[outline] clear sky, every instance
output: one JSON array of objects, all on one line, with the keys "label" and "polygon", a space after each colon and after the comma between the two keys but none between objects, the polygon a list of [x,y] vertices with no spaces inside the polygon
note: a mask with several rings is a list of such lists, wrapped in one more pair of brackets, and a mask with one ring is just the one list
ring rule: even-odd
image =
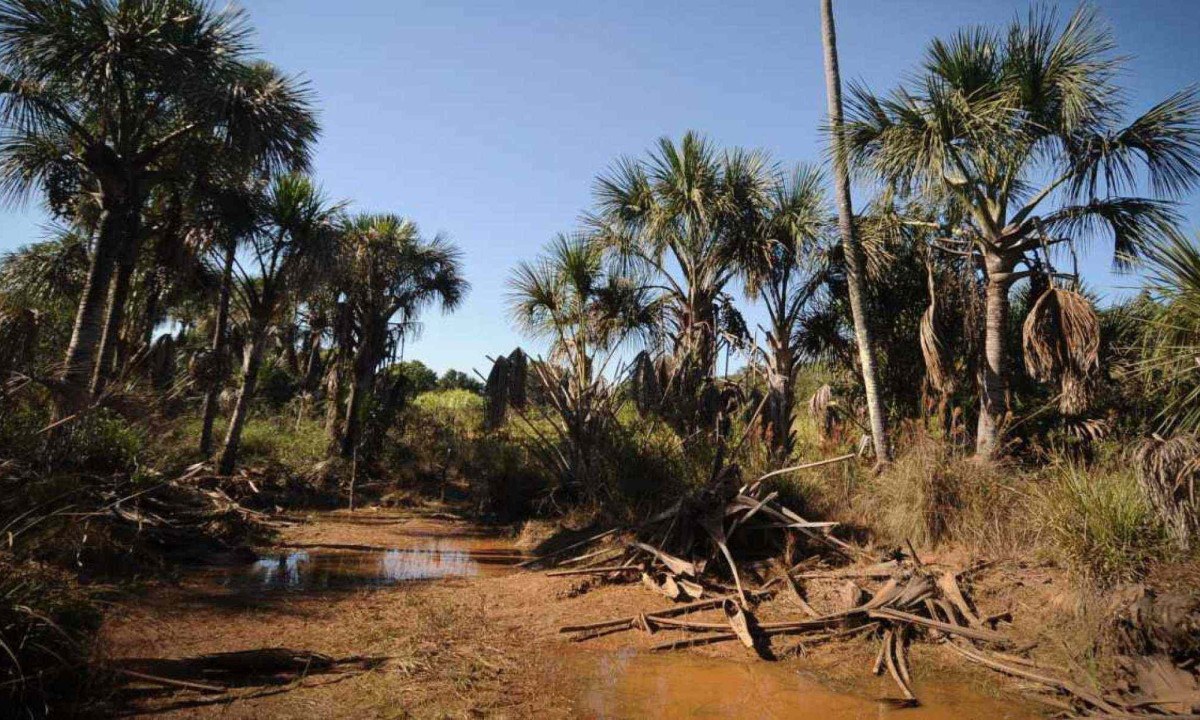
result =
[{"label": "clear sky", "polygon": [[[463,248],[473,293],[453,316],[428,315],[425,334],[406,354],[439,369],[485,367],[484,354],[507,351],[523,340],[510,328],[504,308],[504,278],[517,260],[531,257],[554,232],[572,229],[581,210],[589,206],[592,179],[621,154],[640,154],[659,136],[697,128],[721,144],[764,148],[784,163],[821,160],[825,101],[817,0],[777,0],[741,3],[692,0],[687,2],[520,0],[489,2],[373,0],[241,0],[258,32],[263,56],[286,70],[307,76],[319,96],[324,132],[316,157],[316,175],[331,195],[353,201],[357,208],[408,214],[428,232],[445,231]],[[1001,25],[1030,7],[1025,0],[835,0],[843,80],[861,80],[878,90],[890,88],[915,66],[928,40],[969,24]],[[1200,79],[1196,34],[1200,26],[1200,0],[1101,0],[1096,3],[1115,30],[1121,52],[1132,56],[1124,82],[1135,112]],[[40,238],[41,212],[31,207],[0,211],[0,251]],[[1083,263],[1089,282],[1111,296],[1136,280],[1108,274],[1110,256],[1099,247]],[[1189,231],[1200,227],[1199,195],[1187,201]],[[1062,2],[1060,12],[1068,15],[1075,3]]]}]

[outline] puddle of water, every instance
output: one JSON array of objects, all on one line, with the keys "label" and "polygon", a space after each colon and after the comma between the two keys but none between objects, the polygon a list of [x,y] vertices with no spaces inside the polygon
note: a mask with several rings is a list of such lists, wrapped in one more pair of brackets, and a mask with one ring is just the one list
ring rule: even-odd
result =
[{"label": "puddle of water", "polygon": [[889,718],[900,720],[951,720],[980,717],[1002,719],[1035,718],[1039,716],[1020,703],[988,697],[979,690],[939,682],[937,687],[917,686],[923,705],[913,708],[899,707],[886,699],[871,699],[870,690],[878,691],[880,698],[895,696],[894,688],[887,688],[883,680],[868,688],[863,696],[834,692],[796,672],[793,664],[713,659],[684,654],[652,655],[627,649],[606,653],[581,653],[586,686],[581,697],[581,710],[584,717],[610,719],[655,717],[670,718],[818,718],[822,720],[859,720]]},{"label": "puddle of water", "polygon": [[237,590],[286,590],[295,591],[340,589],[359,586],[384,586],[413,581],[498,574],[504,572],[523,558],[518,552],[499,548],[471,547],[477,544],[453,537],[430,537],[411,543],[410,547],[373,550],[311,548],[277,552],[262,557],[251,565],[225,569],[218,573],[217,584]]}]

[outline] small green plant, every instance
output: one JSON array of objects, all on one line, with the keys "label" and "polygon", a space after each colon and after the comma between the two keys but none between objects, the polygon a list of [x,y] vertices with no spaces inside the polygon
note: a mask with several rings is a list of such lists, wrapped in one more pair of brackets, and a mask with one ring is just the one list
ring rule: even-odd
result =
[{"label": "small green plant", "polygon": [[1077,462],[1061,461],[1050,467],[1034,495],[1035,515],[1039,524],[1049,532],[1051,552],[1067,566],[1101,585],[1136,579],[1142,574],[1149,562],[1162,556],[1166,549],[1165,535],[1131,470],[1101,467],[1088,468]]}]

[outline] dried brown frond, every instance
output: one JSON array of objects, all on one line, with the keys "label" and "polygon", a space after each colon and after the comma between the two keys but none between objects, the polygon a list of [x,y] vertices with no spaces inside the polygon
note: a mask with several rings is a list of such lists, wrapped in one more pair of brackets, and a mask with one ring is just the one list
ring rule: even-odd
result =
[{"label": "dried brown frond", "polygon": [[1146,440],[1134,454],[1140,484],[1172,537],[1180,546],[1186,548],[1200,531],[1200,499],[1197,495],[1200,472],[1200,440],[1192,435],[1185,434],[1163,439],[1156,436]]},{"label": "dried brown frond", "polygon": [[1032,377],[1041,382],[1060,382],[1060,410],[1066,415],[1077,415],[1086,410],[1091,394],[1091,384],[1099,368],[1100,326],[1098,317],[1090,301],[1080,293],[1062,288],[1051,287],[1037,300],[1026,319],[1023,329],[1023,340],[1025,367]]}]

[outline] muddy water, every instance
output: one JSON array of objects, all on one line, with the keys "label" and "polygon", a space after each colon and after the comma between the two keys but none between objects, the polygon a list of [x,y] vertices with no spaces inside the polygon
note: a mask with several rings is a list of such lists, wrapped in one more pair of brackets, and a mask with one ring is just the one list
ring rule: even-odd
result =
[{"label": "muddy water", "polygon": [[503,572],[522,559],[517,551],[474,547],[460,537],[426,537],[412,546],[385,548],[331,548],[319,546],[305,549],[285,549],[263,555],[253,564],[225,569],[217,574],[217,583],[228,588],[244,591],[264,590],[313,591],[389,585],[406,582],[456,577],[473,577]]},{"label": "muddy water", "polygon": [[391,534],[396,546],[388,547],[320,543],[281,548],[261,554],[256,562],[224,568],[210,574],[220,586],[246,593],[286,590],[290,592],[317,592],[325,590],[383,586],[407,582],[438,580],[442,578],[488,576],[510,571],[524,557],[502,540],[477,533],[452,534],[444,527],[428,523],[413,523]]},{"label": "muddy water", "polygon": [[863,687],[857,694],[834,692],[797,672],[794,664],[714,659],[681,653],[654,655],[628,650],[598,653],[579,652],[572,660],[586,680],[579,708],[590,718],[816,718],[820,720],[865,720],[871,718],[895,718],[899,720],[956,720],[970,718],[1011,719],[1039,717],[1026,705],[989,697],[970,687],[951,684],[917,684],[922,703],[919,707],[902,707],[889,697],[897,693],[883,682]]},{"label": "muddy water", "polygon": [[[894,718],[901,720],[946,720],[961,718],[1016,719],[1038,717],[1026,705],[988,696],[983,690],[959,684],[916,679],[922,706],[907,709],[894,704],[895,690],[886,679],[869,678],[851,692],[833,691],[799,672],[802,663],[707,658],[684,651],[660,655],[624,649],[611,650],[560,644],[549,651],[557,654],[569,685],[578,688],[577,715],[589,718],[812,718],[827,720]],[[307,527],[303,542],[273,549],[250,564],[213,570],[209,579],[244,597],[285,593],[319,593],[332,590],[400,587],[407,583],[466,577],[485,577],[515,572],[522,555],[504,540],[467,524],[391,519],[346,518],[328,517]],[[372,545],[346,545],[348,525],[358,526],[349,536]]]}]

